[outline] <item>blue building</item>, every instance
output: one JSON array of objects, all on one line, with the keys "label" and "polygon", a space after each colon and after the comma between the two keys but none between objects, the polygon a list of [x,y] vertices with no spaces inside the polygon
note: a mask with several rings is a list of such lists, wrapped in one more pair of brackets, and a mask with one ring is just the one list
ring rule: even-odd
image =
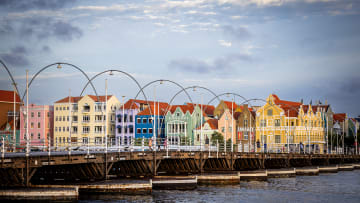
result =
[{"label": "blue building", "polygon": [[165,138],[165,116],[167,109],[169,105],[167,103],[159,102],[160,103],[155,103],[155,115],[154,112],[154,106],[149,107],[142,111],[138,113],[135,117],[135,138],[152,138],[154,135],[154,125],[155,123],[156,127],[155,133],[157,138]]}]

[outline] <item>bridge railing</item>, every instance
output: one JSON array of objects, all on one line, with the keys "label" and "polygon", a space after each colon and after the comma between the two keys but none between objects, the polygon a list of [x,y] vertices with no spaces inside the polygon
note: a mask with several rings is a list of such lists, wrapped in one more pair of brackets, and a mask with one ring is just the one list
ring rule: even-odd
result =
[{"label": "bridge railing", "polygon": [[[30,154],[42,153],[50,156],[52,154],[72,154],[87,153],[120,152],[158,151],[164,151],[168,152],[175,151],[184,151],[223,152],[249,152],[249,147],[239,144],[233,144],[232,147],[230,142],[225,142],[221,140],[203,142],[200,144],[199,140],[188,138],[181,138],[172,140],[164,138],[158,138],[155,140],[147,138],[128,139],[125,143],[123,139],[113,138],[108,139],[107,147],[105,144],[104,139],[94,138],[87,138],[80,141],[75,141],[69,142],[67,138],[61,142],[53,142],[53,140],[33,140],[29,141],[29,150]],[[267,145],[267,148],[255,147],[255,153],[308,153],[308,146],[304,145],[302,149],[297,143],[289,146],[280,144]],[[12,139],[7,139],[3,136],[0,140],[0,147],[2,158],[7,155],[12,156],[12,154],[25,154],[26,148],[26,141],[14,143]],[[354,154],[356,149],[347,147],[344,151],[347,154]],[[331,154],[343,154],[343,149],[336,149],[331,151]],[[311,154],[319,154],[321,153],[319,149],[315,150],[311,149]]]}]

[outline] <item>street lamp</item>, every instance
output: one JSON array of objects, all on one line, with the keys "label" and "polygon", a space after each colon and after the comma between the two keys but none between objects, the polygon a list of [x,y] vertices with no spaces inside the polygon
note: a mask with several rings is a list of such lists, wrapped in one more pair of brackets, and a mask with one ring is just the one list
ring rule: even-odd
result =
[{"label": "street lamp", "polygon": [[57,69],[61,69],[62,67],[60,63],[57,65]]}]

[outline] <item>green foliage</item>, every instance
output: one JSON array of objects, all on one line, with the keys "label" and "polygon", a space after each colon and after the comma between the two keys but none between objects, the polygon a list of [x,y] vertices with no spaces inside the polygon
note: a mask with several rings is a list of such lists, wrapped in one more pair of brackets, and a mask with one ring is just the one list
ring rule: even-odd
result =
[{"label": "green foliage", "polygon": [[219,145],[223,145],[224,141],[224,138],[222,134],[218,132],[214,132],[211,136],[211,141],[212,145],[216,145],[218,141]]}]

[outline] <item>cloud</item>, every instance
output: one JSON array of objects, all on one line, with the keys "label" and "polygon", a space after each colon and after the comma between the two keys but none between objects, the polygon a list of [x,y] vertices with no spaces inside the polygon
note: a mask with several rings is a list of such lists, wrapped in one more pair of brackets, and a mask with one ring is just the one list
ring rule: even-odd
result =
[{"label": "cloud", "polygon": [[171,61],[168,66],[169,69],[176,69],[180,71],[199,73],[223,72],[226,72],[234,69],[232,65],[237,62],[241,61],[245,61],[249,62],[253,59],[248,55],[244,54],[233,54],[222,57],[216,59],[211,63],[201,60],[193,58],[186,58],[174,60]]},{"label": "cloud", "polygon": [[34,9],[48,9],[55,10],[61,8],[62,8],[67,4],[75,1],[73,0],[60,0],[62,1],[56,0],[1,0],[0,3],[0,8],[3,8],[7,10],[18,11],[24,11]]},{"label": "cloud", "polygon": [[258,7],[259,7],[280,6],[291,3],[299,3],[303,2],[307,3],[330,2],[334,2],[337,0],[218,0],[218,1],[220,5],[225,4],[227,4],[239,6],[246,6],[255,5]]},{"label": "cloud", "polygon": [[55,38],[64,41],[70,41],[77,38],[80,38],[83,34],[82,30],[68,22],[56,19],[52,17],[34,16],[25,18],[17,19],[7,19],[2,21],[4,22],[0,24],[5,24],[6,29],[0,30],[3,34],[4,37],[5,35],[12,36],[17,35],[17,36],[27,40],[30,39],[41,40],[51,38]]},{"label": "cloud", "polygon": [[248,39],[251,37],[251,33],[249,32],[247,28],[243,27],[234,27],[230,25],[227,25],[222,27],[224,34],[233,38],[237,40],[241,40]]},{"label": "cloud", "polygon": [[6,64],[17,67],[23,67],[29,65],[29,61],[26,56],[27,52],[28,53],[27,49],[23,46],[16,46],[9,51],[11,52],[4,53],[0,53],[0,57]]},{"label": "cloud", "polygon": [[232,43],[230,42],[228,42],[224,40],[218,40],[218,41],[221,46],[230,47],[232,46]]},{"label": "cloud", "polygon": [[51,52],[51,48],[49,46],[45,45],[42,47],[42,51],[46,53],[47,53]]}]

